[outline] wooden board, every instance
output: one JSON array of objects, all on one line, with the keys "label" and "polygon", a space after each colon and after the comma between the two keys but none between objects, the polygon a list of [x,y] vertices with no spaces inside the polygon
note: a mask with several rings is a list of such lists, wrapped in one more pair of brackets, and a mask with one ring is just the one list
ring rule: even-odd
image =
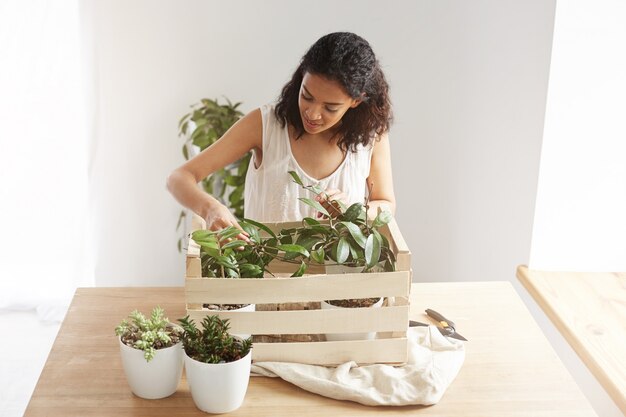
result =
[{"label": "wooden board", "polygon": [[213,278],[186,278],[186,287],[187,303],[277,303],[319,301],[335,299],[404,296],[408,296],[410,288],[410,277],[408,272],[403,271],[384,273],[364,273],[336,275],[320,275],[291,278],[235,279]]},{"label": "wooden board", "polygon": [[525,266],[519,266],[517,273],[518,278],[558,329],[622,411],[626,416],[626,272],[614,273],[552,272],[530,270]]},{"label": "wooden board", "polygon": [[408,326],[408,316],[409,306],[394,306],[392,307],[370,308],[358,308],[327,310],[260,311],[250,312],[241,312],[198,310],[188,310],[189,316],[198,323],[207,315],[218,315],[222,318],[229,318],[231,332],[247,334],[309,334],[397,331],[405,331]]},{"label": "wooden board", "polygon": [[[333,342],[279,343],[255,343],[253,350],[253,361],[270,361],[304,363],[323,365],[336,365],[352,361],[363,364],[378,363],[385,363],[398,364],[405,363],[407,359],[407,338],[392,338],[388,339]],[[385,355],[381,361],[380,350],[385,350]]]}]

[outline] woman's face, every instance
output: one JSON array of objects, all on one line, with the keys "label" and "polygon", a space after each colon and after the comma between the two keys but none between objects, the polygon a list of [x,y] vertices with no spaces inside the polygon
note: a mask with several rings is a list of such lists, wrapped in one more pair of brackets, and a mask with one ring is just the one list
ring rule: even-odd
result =
[{"label": "woman's face", "polygon": [[347,94],[339,83],[319,75],[306,72],[304,75],[300,90],[298,102],[300,113],[305,131],[310,134],[318,134],[331,128],[337,124],[348,110],[357,106],[362,100],[353,99]]}]

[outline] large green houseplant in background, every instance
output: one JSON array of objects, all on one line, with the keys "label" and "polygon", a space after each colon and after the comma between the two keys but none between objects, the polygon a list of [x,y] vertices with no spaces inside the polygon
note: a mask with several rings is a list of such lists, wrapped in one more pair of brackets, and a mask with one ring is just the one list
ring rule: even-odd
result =
[{"label": "large green houseplant in background", "polygon": [[[205,149],[214,143],[238,120],[244,115],[239,109],[240,102],[234,104],[226,98],[226,104],[220,104],[217,100],[205,99],[190,107],[193,109],[179,120],[179,136],[185,137],[185,142],[182,148],[183,154],[186,160]],[[201,185],[204,190],[215,197],[231,210],[237,218],[243,218],[244,196],[244,185],[251,154],[247,152],[245,156],[202,180]],[[182,252],[182,244],[187,234],[186,224],[187,212],[181,211],[176,230],[182,229],[182,234],[178,241],[178,250]]]}]

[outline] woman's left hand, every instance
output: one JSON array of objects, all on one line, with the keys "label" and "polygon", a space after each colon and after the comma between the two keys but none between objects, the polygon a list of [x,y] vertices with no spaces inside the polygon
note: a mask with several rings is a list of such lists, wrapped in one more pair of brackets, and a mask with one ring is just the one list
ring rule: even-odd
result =
[{"label": "woman's left hand", "polygon": [[[333,218],[337,217],[342,213],[339,201],[345,205],[348,203],[346,194],[340,190],[336,189],[327,189],[322,193],[316,196],[316,200],[326,209]],[[320,218],[324,216],[322,213],[318,213],[316,217]]]}]

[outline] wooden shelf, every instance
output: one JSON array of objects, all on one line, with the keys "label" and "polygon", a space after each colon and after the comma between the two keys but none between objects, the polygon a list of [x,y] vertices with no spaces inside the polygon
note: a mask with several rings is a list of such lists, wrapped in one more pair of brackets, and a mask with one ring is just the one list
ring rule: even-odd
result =
[{"label": "wooden shelf", "polygon": [[611,397],[626,416],[626,273],[549,272],[530,270],[525,266],[519,266],[517,272],[518,278]]}]

